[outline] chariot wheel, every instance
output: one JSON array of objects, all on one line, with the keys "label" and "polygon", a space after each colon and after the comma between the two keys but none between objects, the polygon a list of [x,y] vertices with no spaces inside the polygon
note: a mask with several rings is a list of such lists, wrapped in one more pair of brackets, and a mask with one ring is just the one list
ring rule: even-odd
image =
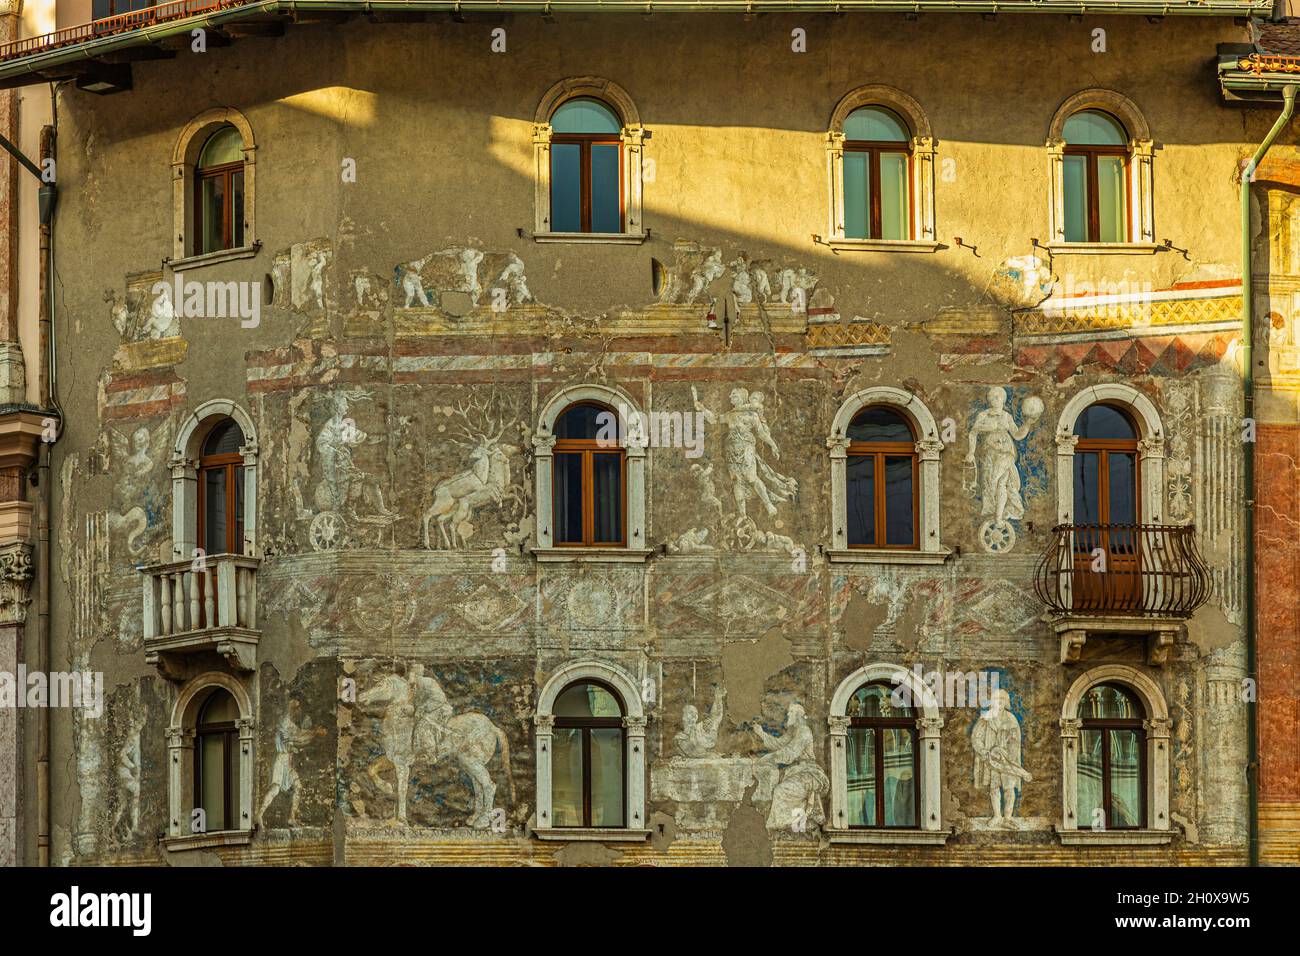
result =
[{"label": "chariot wheel", "polygon": [[997,522],[987,521],[982,524],[979,530],[980,541],[985,550],[990,553],[1001,553],[1012,550],[1017,540],[1015,531],[1009,522],[1003,520]]},{"label": "chariot wheel", "polygon": [[325,511],[316,515],[312,520],[309,531],[312,546],[315,551],[330,551],[335,550],[341,546],[345,530],[343,519],[337,512]]}]

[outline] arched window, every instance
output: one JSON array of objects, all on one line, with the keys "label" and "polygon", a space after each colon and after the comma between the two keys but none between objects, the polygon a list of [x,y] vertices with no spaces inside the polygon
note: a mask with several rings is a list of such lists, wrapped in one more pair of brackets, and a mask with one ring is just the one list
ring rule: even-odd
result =
[{"label": "arched window", "polygon": [[940,456],[944,449],[933,415],[922,400],[911,392],[888,386],[873,386],[850,395],[836,411],[826,443],[831,457],[831,517],[832,547],[826,552],[831,562],[940,564],[952,553],[940,541]]},{"label": "arched window", "polygon": [[582,401],[569,406],[559,417],[554,427],[553,470],[553,541],[558,546],[623,546],[626,542],[625,526],[626,498],[625,459],[619,415],[607,406],[593,401]]},{"label": "arched window", "polygon": [[167,732],[168,814],[168,847],[174,850],[213,845],[247,843],[253,827],[252,814],[255,723],[252,702],[245,683],[227,673],[212,671],[198,674],[183,685],[174,704]]},{"label": "arched window", "polygon": [[916,438],[911,425],[900,411],[882,404],[861,409],[849,425],[846,470],[848,547],[887,548],[916,548],[918,544],[919,521]]},{"label": "arched window", "polygon": [[917,844],[942,845],[952,831],[942,825],[942,728],[944,723],[936,694],[917,674],[897,665],[880,662],[866,665],[847,675],[836,687],[829,708],[831,809],[828,831],[832,843]]},{"label": "arched window", "polygon": [[854,110],[844,121],[843,170],[844,237],[850,239],[911,240],[911,134],[906,124],[896,113],[882,107],[871,106]]},{"label": "arched window", "polygon": [[198,468],[198,495],[197,522],[200,547],[209,555],[243,553],[244,535],[244,435],[234,419],[225,419],[215,426],[204,441]]},{"label": "arched window", "polygon": [[1077,715],[1080,721],[1077,775],[1077,805],[1081,826],[1096,829],[1140,829],[1146,826],[1146,778],[1144,711],[1136,696],[1127,689],[1113,682],[1092,686],[1083,696]]},{"label": "arched window", "polygon": [[543,96],[534,114],[535,222],[533,238],[537,242],[638,244],[648,238],[643,223],[642,140],[647,136],[636,107],[628,92],[611,80],[595,76],[566,77],[553,85]]},{"label": "arched window", "polygon": [[882,682],[863,685],[851,697],[846,710],[849,723],[847,734],[846,771],[848,827],[853,828],[916,828],[920,813],[920,766],[916,714],[912,706],[897,706],[893,700],[894,688]]},{"label": "arched window", "polygon": [[195,188],[195,228],[196,246],[192,253],[198,255],[242,247],[244,243],[244,145],[240,132],[233,126],[225,125],[208,137],[199,154],[194,178]]},{"label": "arched window", "polygon": [[1084,110],[1069,116],[1064,125],[1064,172],[1065,242],[1127,242],[1129,237],[1129,135],[1117,119],[1099,110]]},{"label": "arched window", "polygon": [[649,837],[645,816],[646,716],[642,708],[641,689],[636,679],[616,665],[598,661],[574,661],[563,666],[546,681],[539,693],[536,714],[536,814],[534,832],[539,839],[571,839],[577,829],[599,829],[602,840],[635,841]]},{"label": "arched window", "polygon": [[237,723],[239,712],[233,696],[219,687],[213,691],[201,707],[195,732],[194,791],[196,808],[203,809],[204,833],[238,828],[237,822],[240,788],[239,735]]},{"label": "arched window", "polygon": [[595,98],[579,97],[562,103],[551,116],[551,229],[556,232],[583,233],[621,233],[623,229],[623,208],[621,123],[612,109]]},{"label": "arched window", "polygon": [[616,691],[610,686],[592,680],[570,684],[558,697],[553,708],[554,722],[552,768],[552,806],[554,827],[624,827],[626,799],[626,740],[623,727],[624,708]]}]

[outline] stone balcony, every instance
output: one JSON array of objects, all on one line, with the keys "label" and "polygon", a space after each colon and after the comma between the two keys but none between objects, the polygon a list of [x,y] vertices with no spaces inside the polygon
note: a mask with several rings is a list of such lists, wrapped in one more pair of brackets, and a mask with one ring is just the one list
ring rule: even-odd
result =
[{"label": "stone balcony", "polygon": [[1188,620],[1209,598],[1211,583],[1209,571],[1200,553],[1193,526],[1116,524],[1108,525],[1062,525],[1053,529],[1053,539],[1038,563],[1034,589],[1048,609],[1049,626],[1060,640],[1061,664],[1083,660],[1088,638],[1144,638],[1147,663],[1158,665],[1166,662],[1175,638]]},{"label": "stone balcony", "polygon": [[156,666],[165,678],[179,680],[189,676],[199,655],[217,655],[236,671],[252,672],[255,668],[258,640],[256,575],[261,559],[244,555],[224,554],[139,568],[143,578],[144,647],[146,663]]}]

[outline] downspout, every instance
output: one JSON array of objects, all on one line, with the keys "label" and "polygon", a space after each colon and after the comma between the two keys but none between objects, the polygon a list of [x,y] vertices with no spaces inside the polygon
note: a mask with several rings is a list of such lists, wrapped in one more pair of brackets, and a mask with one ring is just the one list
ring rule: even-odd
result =
[{"label": "downspout", "polygon": [[[1247,699],[1249,852],[1249,866],[1257,866],[1259,861],[1258,807],[1259,789],[1259,766],[1257,712],[1258,682],[1255,574],[1255,446],[1253,441],[1244,442],[1244,485],[1247,497],[1244,517],[1246,662],[1247,677],[1254,682],[1254,694]],[[1297,92],[1297,85],[1287,85],[1282,89],[1283,109],[1269,132],[1243,170],[1240,188],[1240,203],[1242,258],[1242,364],[1244,420],[1254,422],[1252,241],[1250,231],[1250,188],[1258,165],[1293,115]]]}]

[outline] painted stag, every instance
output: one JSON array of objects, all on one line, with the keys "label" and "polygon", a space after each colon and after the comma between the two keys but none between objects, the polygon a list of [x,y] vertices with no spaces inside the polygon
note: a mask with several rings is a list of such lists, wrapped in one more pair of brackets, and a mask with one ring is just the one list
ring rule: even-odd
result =
[{"label": "painted stag", "polygon": [[[486,431],[465,430],[467,441],[452,441],[470,449],[470,464],[467,470],[438,482],[433,489],[433,502],[424,515],[422,533],[424,548],[431,548],[430,525],[435,520],[442,548],[466,547],[466,538],[473,532],[467,525],[476,509],[490,502],[501,506],[507,498],[518,500],[518,494],[509,490],[511,477],[510,458],[520,450],[501,441],[509,426],[489,417]],[[461,404],[458,411],[468,422],[470,409]]]}]

